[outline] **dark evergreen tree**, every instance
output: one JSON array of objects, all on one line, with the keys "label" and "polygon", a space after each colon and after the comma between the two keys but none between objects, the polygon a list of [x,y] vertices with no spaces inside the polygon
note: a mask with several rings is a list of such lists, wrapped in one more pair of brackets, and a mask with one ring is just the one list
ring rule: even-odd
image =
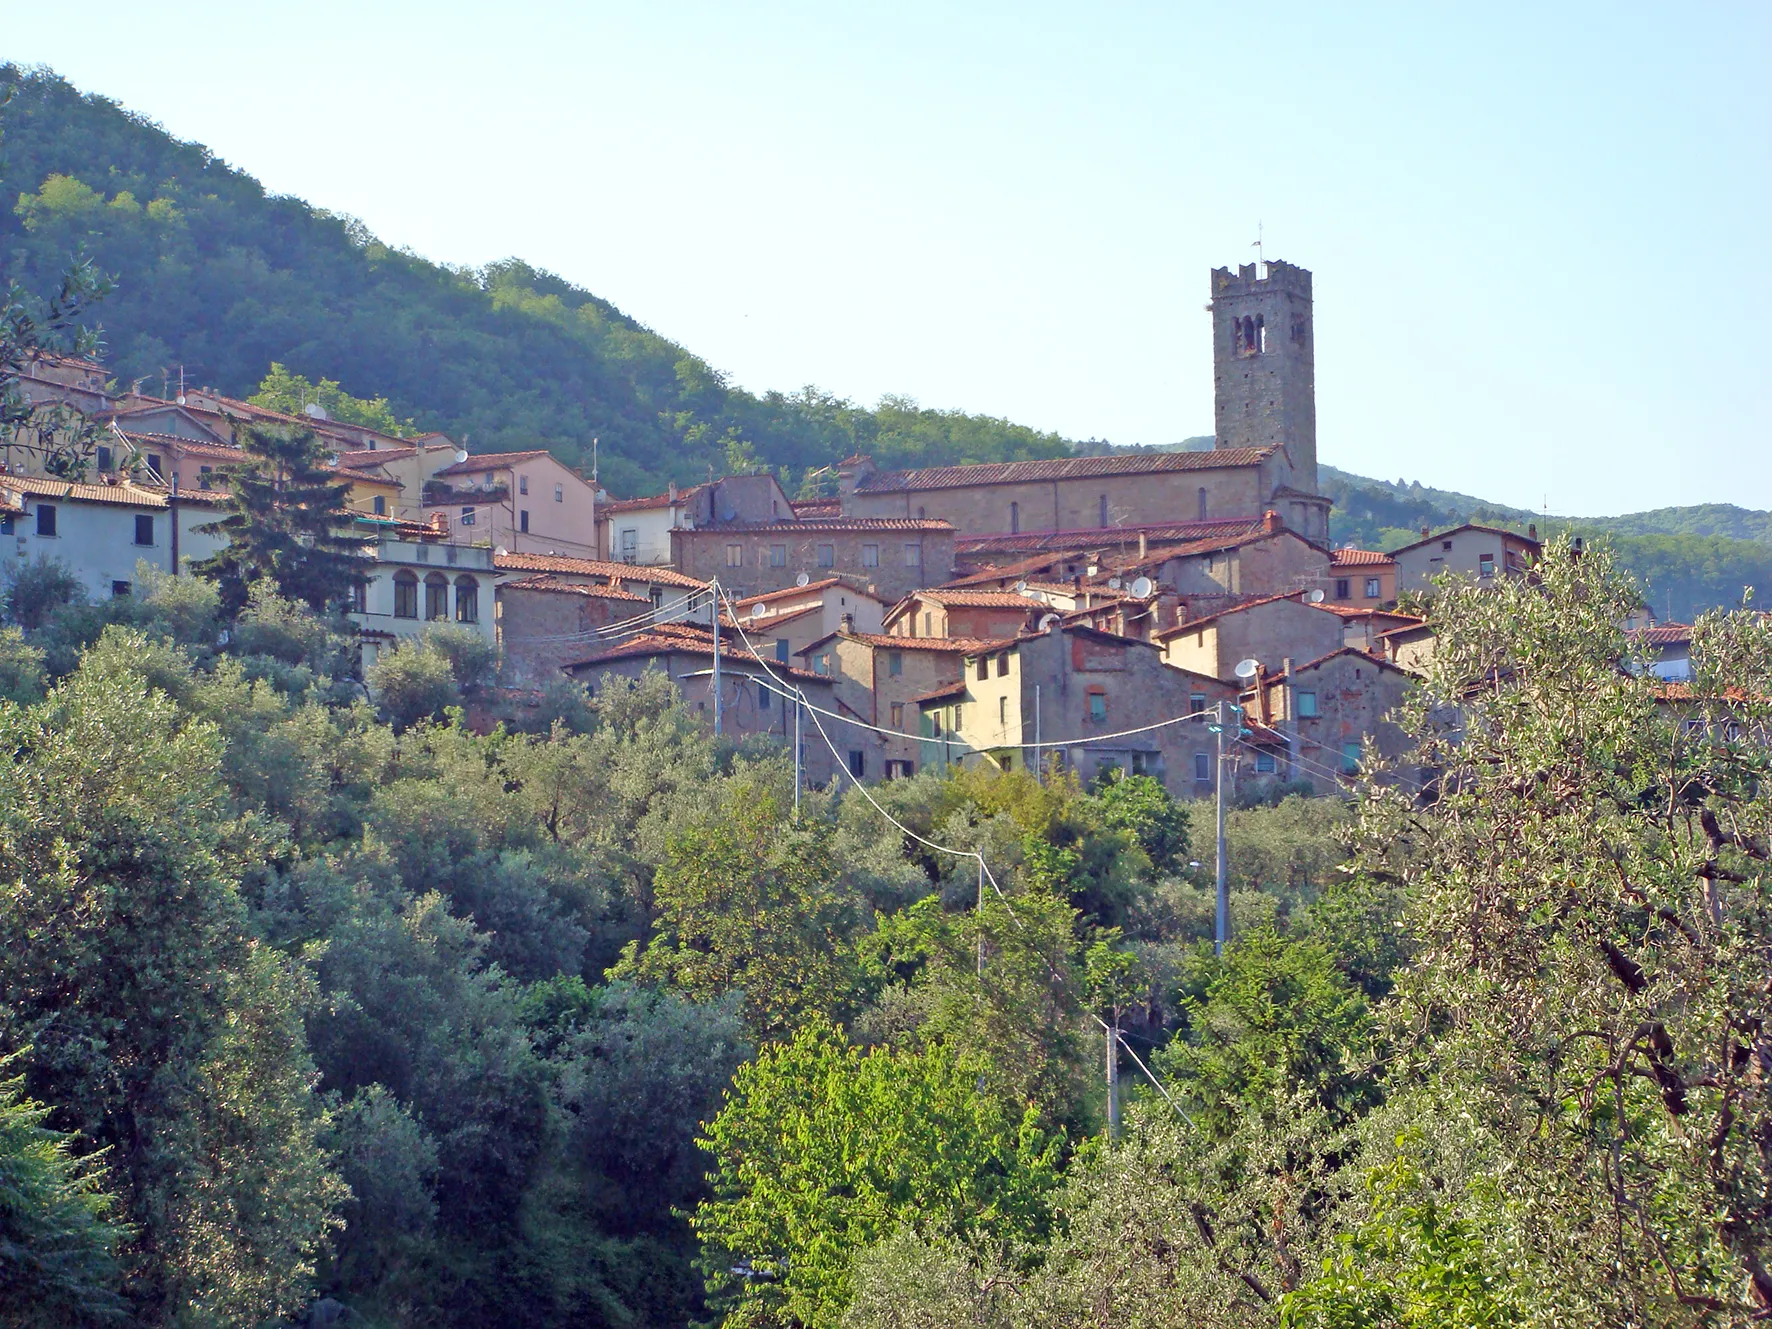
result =
[{"label": "dark evergreen tree", "polygon": [[322,611],[342,603],[362,574],[356,542],[337,531],[347,486],[326,470],[324,448],[310,430],[287,434],[251,427],[240,434],[245,462],[229,470],[227,516],[197,529],[227,536],[229,544],[212,556],[192,563],[192,570],[219,583],[225,608],[232,614],[245,605],[252,582],[269,577],[281,595]]}]

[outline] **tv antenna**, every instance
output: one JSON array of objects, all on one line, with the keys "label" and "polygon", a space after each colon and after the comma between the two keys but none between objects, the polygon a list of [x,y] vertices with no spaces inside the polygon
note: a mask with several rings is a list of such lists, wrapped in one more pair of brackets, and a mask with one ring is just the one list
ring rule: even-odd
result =
[{"label": "tv antenna", "polygon": [[1263,229],[1263,223],[1258,219],[1258,237],[1251,247],[1256,247],[1258,252],[1257,273],[1257,279],[1262,278],[1265,265]]}]

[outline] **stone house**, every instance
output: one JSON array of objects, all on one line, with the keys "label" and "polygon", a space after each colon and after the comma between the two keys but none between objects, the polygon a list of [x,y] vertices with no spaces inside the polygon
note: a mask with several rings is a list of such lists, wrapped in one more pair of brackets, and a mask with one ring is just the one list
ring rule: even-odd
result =
[{"label": "stone house", "polygon": [[1387,655],[1383,640],[1384,634],[1403,628],[1418,625],[1424,621],[1418,616],[1391,610],[1371,609],[1363,610],[1326,602],[1319,607],[1334,613],[1341,619],[1343,626],[1343,645],[1372,654]]},{"label": "stone house", "polygon": [[898,732],[880,735],[883,778],[903,778],[914,774],[921,764],[918,697],[961,680],[963,656],[987,650],[992,642],[962,638],[924,638],[838,630],[809,643],[797,655],[813,673],[831,679],[838,708],[867,723]]},{"label": "stone house", "polygon": [[1330,555],[1325,549],[1281,525],[1277,514],[1269,512],[1262,531],[1251,534],[1226,535],[1154,548],[1141,560],[1121,562],[1114,570],[1122,583],[1142,575],[1182,596],[1217,595],[1268,595],[1320,586],[1330,567]]},{"label": "stone house", "polygon": [[420,502],[425,516],[444,514],[455,538],[514,552],[549,553],[594,559],[598,554],[595,487],[542,449],[466,457],[436,471],[424,484]]},{"label": "stone house", "polygon": [[808,645],[844,629],[865,633],[879,633],[886,605],[879,597],[855,589],[839,578],[828,578],[805,585],[735,600],[738,623],[750,645],[782,663],[792,663]]},{"label": "stone house", "polygon": [[599,535],[603,557],[642,564],[671,563],[673,556],[670,533],[675,530],[690,530],[737,524],[752,525],[793,519],[797,512],[772,473],[728,477],[681,489],[674,485],[664,494],[625,500],[606,500],[601,508]]},{"label": "stone house", "polygon": [[1054,608],[1045,599],[1016,591],[940,587],[914,591],[894,605],[884,618],[884,630],[891,635],[931,638],[954,636],[991,639],[1012,637],[1035,627]]},{"label": "stone house", "polygon": [[1356,609],[1369,610],[1395,602],[1397,590],[1397,563],[1391,555],[1378,551],[1343,548],[1331,551],[1326,581],[1321,584],[1327,603]]},{"label": "stone house", "polygon": [[954,530],[949,523],[933,520],[822,518],[758,523],[733,523],[705,529],[676,528],[671,531],[672,563],[679,571],[706,581],[715,579],[736,598],[791,588],[803,572],[809,581],[836,577],[889,603],[922,586],[948,580],[952,577]]},{"label": "stone house", "polygon": [[1629,629],[1629,636],[1649,659],[1649,672],[1659,679],[1672,682],[1688,682],[1692,675],[1690,653],[1692,625],[1668,621]]},{"label": "stone house", "polygon": [[1391,552],[1396,565],[1396,590],[1432,593],[1432,579],[1448,571],[1474,580],[1479,584],[1496,584],[1497,578],[1524,576],[1542,554],[1542,545],[1536,538],[1492,527],[1468,524],[1433,535],[1424,529],[1422,539]]},{"label": "stone house", "polygon": [[[607,687],[637,680],[649,671],[662,672],[678,686],[687,704],[709,728],[714,722],[713,635],[707,629],[681,624],[666,624],[601,651],[563,665],[564,672],[598,694]],[[781,684],[797,689],[806,703],[832,711],[836,709],[832,680],[797,667],[763,661],[723,633],[720,651],[721,732],[730,738],[765,737],[792,748],[796,726],[796,703],[779,695]],[[858,778],[878,778],[881,772],[880,747],[875,735],[825,721],[846,768]],[[836,759],[809,718],[802,716],[799,723],[806,783],[824,786],[838,775]]]},{"label": "stone house", "polygon": [[851,457],[838,467],[844,512],[851,516],[944,518],[969,536],[1058,532],[1081,539],[1100,539],[1117,528],[1227,518],[1257,518],[1268,509],[1299,508],[1295,526],[1310,536],[1320,524],[1326,533],[1326,499],[1296,504],[1294,469],[1286,449],[1272,445],[1197,452],[1148,452],[887,471],[876,470],[868,456]]},{"label": "stone house", "polygon": [[1230,682],[1239,662],[1253,658],[1271,672],[1283,669],[1287,659],[1314,659],[1343,647],[1343,626],[1340,616],[1305,601],[1303,590],[1251,600],[1158,632],[1155,637],[1170,665]]},{"label": "stone house", "polygon": [[[963,679],[918,698],[923,764],[987,760],[1004,770],[1040,768],[1053,759],[1088,783],[1111,767],[1160,779],[1176,796],[1193,796],[1210,786],[1216,741],[1205,712],[1237,695],[1237,687],[1166,664],[1160,649],[1151,643],[1105,633],[1083,625],[1071,625],[1001,643],[962,658]],[[1097,737],[1158,726],[1100,742]]]},{"label": "stone house", "polygon": [[1379,654],[1392,663],[1413,674],[1423,674],[1435,651],[1437,629],[1433,623],[1423,620],[1380,632],[1378,638],[1382,648]]},{"label": "stone house", "polygon": [[540,687],[561,676],[562,666],[585,656],[587,650],[621,640],[610,630],[630,620],[650,625],[651,600],[612,581],[573,580],[542,572],[505,581],[498,588],[498,629],[506,669],[512,681],[521,686]]},{"label": "stone house", "polygon": [[1261,744],[1254,774],[1310,782],[1320,793],[1333,792],[1356,773],[1367,741],[1383,756],[1393,758],[1404,754],[1410,745],[1406,733],[1388,718],[1403,701],[1415,679],[1409,672],[1388,661],[1352,648],[1343,648],[1270,677],[1262,676],[1257,687],[1246,692],[1242,700],[1253,729],[1280,739]]}]

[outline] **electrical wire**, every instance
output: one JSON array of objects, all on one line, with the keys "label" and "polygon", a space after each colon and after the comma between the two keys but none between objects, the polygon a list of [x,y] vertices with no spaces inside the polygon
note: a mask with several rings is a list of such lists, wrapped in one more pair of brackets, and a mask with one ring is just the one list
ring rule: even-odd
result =
[{"label": "electrical wire", "polygon": [[[913,831],[889,812],[847,765],[818,715],[814,713],[812,722],[835,760],[835,765],[878,813],[905,836],[929,849],[954,857],[976,861],[982,874],[1014,923],[1025,933],[1029,929],[997,881],[982,853],[943,845]],[[782,682],[768,662],[754,647],[734,612],[734,623],[747,649],[779,688]],[[1042,953],[1037,952],[1052,977],[1081,1008],[1084,1004],[1072,987],[1069,979]],[[1136,1054],[1127,1048],[1134,1061],[1171,1106],[1191,1125],[1191,1121]],[[1110,1025],[1091,1011],[1089,1016],[1121,1046],[1126,1046],[1117,1027]],[[715,594],[731,608],[731,598],[714,582]],[[801,703],[812,709],[800,696]]]}]

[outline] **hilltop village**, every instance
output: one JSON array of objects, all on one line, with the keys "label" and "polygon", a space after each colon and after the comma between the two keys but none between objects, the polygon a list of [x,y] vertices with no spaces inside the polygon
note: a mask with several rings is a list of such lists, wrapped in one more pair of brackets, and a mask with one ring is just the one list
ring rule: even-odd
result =
[{"label": "hilltop village", "polygon": [[[1395,756],[1403,740],[1384,723],[1433,641],[1432,624],[1404,610],[1444,571],[1486,582],[1525,575],[1542,551],[1533,537],[1471,524],[1386,551],[1334,547],[1317,473],[1311,272],[1275,260],[1211,273],[1215,398],[1214,448],[888,471],[857,455],[835,467],[830,497],[791,499],[771,473],[735,474],[649,496],[616,497],[542,450],[472,455],[441,433],[402,438],[329,418],[318,406],[293,416],[199,388],[166,398],[116,391],[99,363],[45,355],[26,364],[17,386],[34,408],[80,415],[96,443],[80,480],[46,473],[29,446],[8,448],[0,490],[7,558],[60,560],[94,597],[128,595],[138,560],[177,572],[218,549],[214,523],[245,427],[313,431],[347,493],[339,525],[360,543],[365,568],[350,605],[365,666],[441,619],[473,629],[499,648],[506,705],[566,678],[594,692],[660,669],[722,733],[799,739],[806,781],[893,779],[958,763],[988,762],[1003,770],[1061,767],[1090,782],[1110,768],[1157,777],[1182,798],[1211,790],[1222,728],[1229,729],[1228,777],[1328,790],[1353,772],[1367,743]],[[1675,624],[1655,630],[1673,673],[1686,638]]]}]

